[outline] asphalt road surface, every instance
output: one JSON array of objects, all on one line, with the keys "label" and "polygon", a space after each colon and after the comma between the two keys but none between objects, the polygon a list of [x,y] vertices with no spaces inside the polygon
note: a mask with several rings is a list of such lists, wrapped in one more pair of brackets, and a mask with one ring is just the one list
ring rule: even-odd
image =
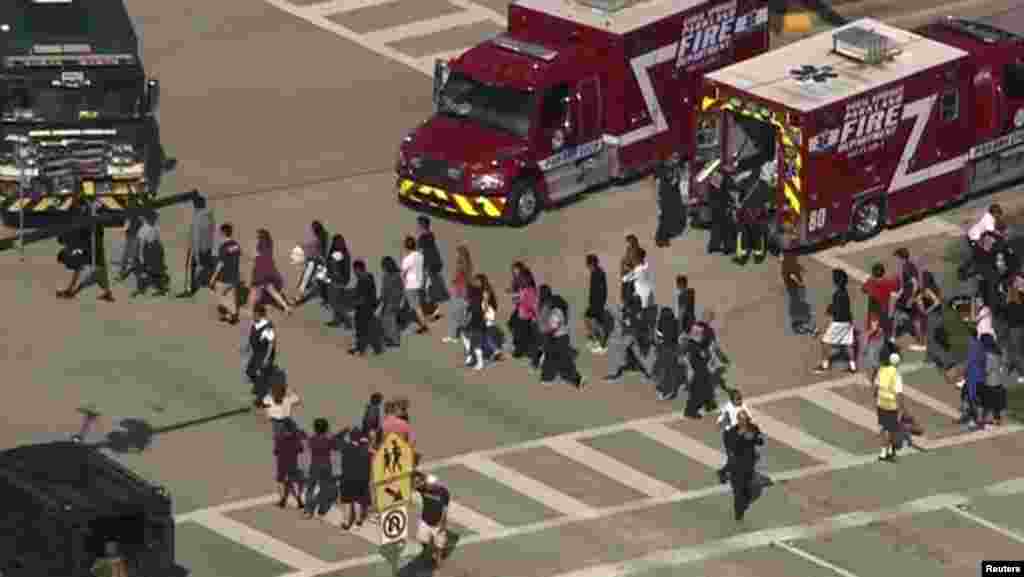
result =
[{"label": "asphalt road surface", "polygon": [[[908,453],[899,465],[879,464],[868,392],[840,370],[822,382],[807,371],[817,356],[817,343],[784,332],[783,293],[775,260],[743,269],[703,253],[704,233],[696,230],[667,249],[653,249],[654,195],[650,180],[589,196],[567,209],[546,213],[529,231],[434,222],[448,264],[460,242],[469,245],[478,267],[502,287],[511,261],[521,259],[581,311],[586,283],[584,255],[595,252],[614,272],[625,233],[638,233],[653,257],[659,299],[667,302],[675,274],[689,274],[700,308],[717,310],[724,344],[734,361],[729,380],[743,389],[769,439],[764,469],[782,483],[769,489],[742,525],[731,521],[731,499],[713,475],[721,459],[715,425],[681,418],[681,403],[656,403],[651,386],[637,380],[602,384],[607,361],[584,352],[580,364],[592,385],[580,394],[567,385],[544,389],[528,368],[510,360],[478,373],[462,369],[459,349],[439,342],[443,332],[405,338],[401,349],[369,360],[347,357],[350,335],[324,326],[325,314],[313,304],[278,322],[282,362],[305,402],[298,419],[305,427],[322,415],[336,427],[355,423],[370,392],[408,396],[426,465],[451,488],[457,547],[441,575],[484,577],[712,575],[963,575],[977,570],[978,560],[1019,557],[1024,536],[1020,502],[1023,428],[1015,423],[990,432],[965,434],[952,424],[958,394],[911,353],[905,375],[912,411],[926,427],[922,453]],[[198,188],[210,196],[219,221],[233,221],[246,249],[260,226],[274,232],[279,264],[294,281],[286,256],[315,217],[343,235],[376,272],[382,255],[399,256],[401,238],[413,230],[415,214],[394,204],[392,168],[396,145],[405,132],[430,112],[430,63],[500,29],[505,2],[344,0],[315,4],[278,0],[132,1],[128,4],[143,26],[146,60],[163,84],[162,124],[166,147],[180,161],[166,191]],[[8,304],[0,331],[0,352],[9,393],[0,428],[0,447],[60,438],[78,430],[83,409],[102,414],[89,436],[129,466],[172,490],[178,522],[178,559],[195,577],[370,576],[389,573],[377,551],[376,527],[348,533],[273,506],[273,463],[267,422],[248,411],[238,351],[243,331],[218,325],[211,300],[129,299],[130,287],[116,286],[117,304],[97,303],[92,291],[69,303],[53,299],[66,274],[55,262],[55,244],[29,246],[23,261],[11,253],[0,255],[0,295]],[[893,231],[872,242],[831,249],[804,263],[816,301],[824,301],[831,265],[861,272],[901,243],[940,266],[943,247],[979,209],[973,205]],[[172,262],[183,259],[188,210],[165,210],[161,224]],[[999,3],[972,4],[973,16],[1000,13]],[[430,574],[420,564],[410,563],[405,575]],[[182,285],[181,265],[175,265],[175,289]]]}]

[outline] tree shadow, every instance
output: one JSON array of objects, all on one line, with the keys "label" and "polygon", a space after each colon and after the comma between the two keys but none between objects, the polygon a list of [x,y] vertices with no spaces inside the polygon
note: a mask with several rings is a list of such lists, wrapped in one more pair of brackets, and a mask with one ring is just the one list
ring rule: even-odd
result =
[{"label": "tree shadow", "polygon": [[232,417],[250,412],[252,407],[247,406],[208,416],[157,428],[152,427],[149,423],[142,419],[132,418],[120,420],[118,429],[109,433],[104,441],[94,444],[94,448],[109,449],[119,453],[140,453],[144,451],[151,445],[154,438],[159,435]]},{"label": "tree shadow", "polygon": [[[398,570],[398,577],[433,577],[436,571],[429,553],[424,549],[421,554],[415,557],[405,565]],[[443,559],[448,560],[457,547],[458,543],[462,537],[460,533],[449,530],[447,533],[447,540],[448,542],[443,554]]]}]

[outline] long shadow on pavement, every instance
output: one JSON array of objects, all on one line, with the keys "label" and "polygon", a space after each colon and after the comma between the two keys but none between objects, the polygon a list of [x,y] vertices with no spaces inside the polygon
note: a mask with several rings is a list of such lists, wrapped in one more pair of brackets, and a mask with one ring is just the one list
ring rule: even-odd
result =
[{"label": "long shadow on pavement", "polygon": [[[432,560],[425,551],[424,552],[399,569],[397,577],[432,577],[435,573]],[[447,546],[444,552],[444,559],[448,560],[455,550],[461,537],[461,534],[448,530]]]},{"label": "long shadow on pavement", "polygon": [[148,448],[155,436],[244,414],[251,411],[253,407],[244,407],[208,416],[157,428],[153,427],[143,419],[130,418],[119,421],[119,429],[109,433],[104,441],[94,444],[94,448],[108,449],[121,453],[136,453],[141,452]]}]

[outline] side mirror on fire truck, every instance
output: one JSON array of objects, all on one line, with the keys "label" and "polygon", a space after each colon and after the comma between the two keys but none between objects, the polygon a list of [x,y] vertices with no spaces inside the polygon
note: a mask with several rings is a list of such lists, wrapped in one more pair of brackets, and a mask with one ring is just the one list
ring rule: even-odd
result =
[{"label": "side mirror on fire truck", "polygon": [[159,108],[160,98],[160,85],[158,80],[154,79],[148,79],[146,85],[146,111],[150,114],[156,114]]},{"label": "side mirror on fire truck", "polygon": [[443,59],[436,59],[435,63],[433,79],[433,89],[432,100],[436,110],[439,105],[440,95],[450,75],[450,66],[448,61]]}]

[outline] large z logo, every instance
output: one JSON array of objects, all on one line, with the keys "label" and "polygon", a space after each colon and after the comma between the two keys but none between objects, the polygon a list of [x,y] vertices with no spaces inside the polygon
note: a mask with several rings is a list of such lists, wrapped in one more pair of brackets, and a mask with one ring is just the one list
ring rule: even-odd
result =
[{"label": "large z logo", "polygon": [[914,124],[887,192],[892,193],[921,183],[929,179],[947,174],[966,166],[968,154],[964,154],[951,158],[940,163],[932,165],[910,172],[910,165],[917,153],[919,145],[932,114],[938,96],[934,94],[904,106],[902,120],[914,119]]},{"label": "large z logo", "polygon": [[[681,48],[678,41],[633,58],[630,63],[634,76],[637,80],[650,122],[644,126],[632,130],[620,138],[620,145],[625,146],[650,138],[667,130],[668,124],[663,112],[649,72],[652,67],[675,61],[682,49],[690,51],[700,48],[695,45],[695,38],[689,36]],[[715,30],[714,34],[703,34],[700,38],[714,38],[720,41],[746,33],[766,24],[768,20],[768,8],[761,8],[737,16],[719,24],[708,25]],[[704,32],[710,31],[705,27]]]}]

